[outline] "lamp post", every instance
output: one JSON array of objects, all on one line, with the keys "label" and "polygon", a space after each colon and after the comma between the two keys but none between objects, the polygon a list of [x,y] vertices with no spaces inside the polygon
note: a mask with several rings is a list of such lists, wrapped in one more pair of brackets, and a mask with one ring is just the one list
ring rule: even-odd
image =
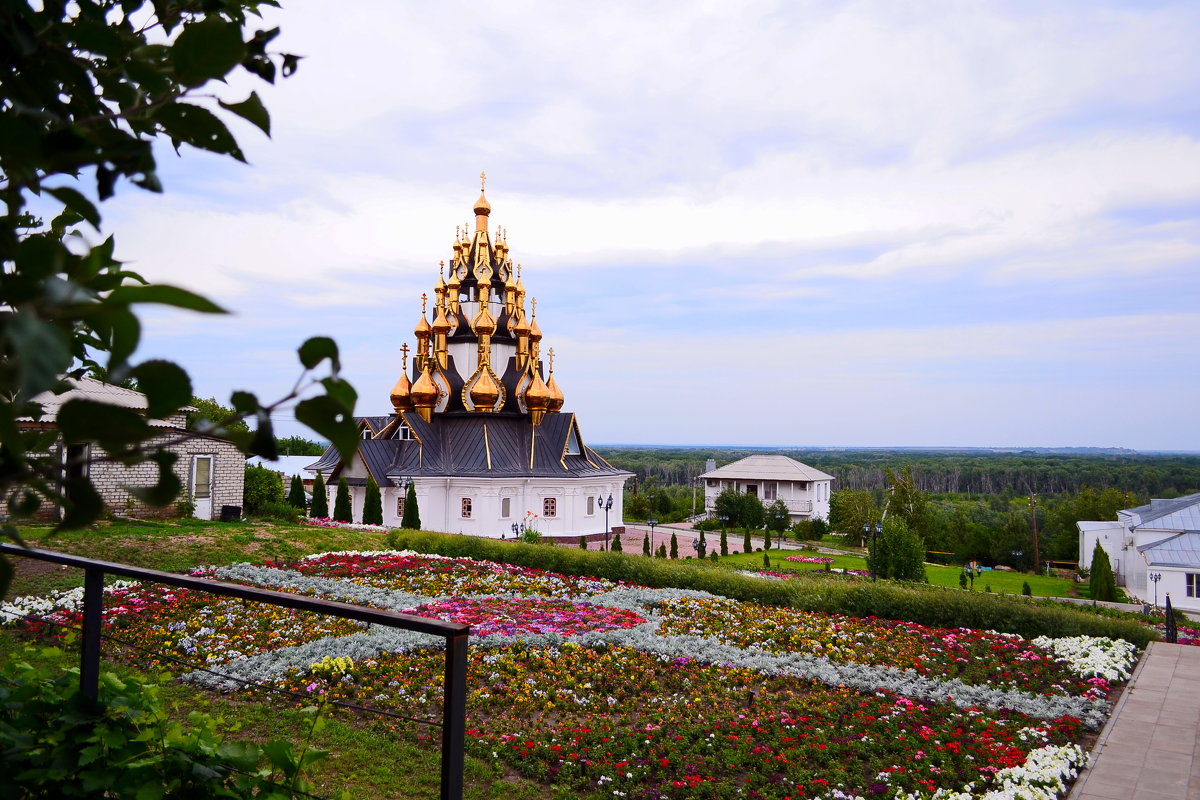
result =
[{"label": "lamp post", "polygon": [[646,521],[651,530],[651,552],[652,556],[656,552],[654,540],[655,528],[659,523],[657,519],[652,518]]},{"label": "lamp post", "polygon": [[1154,584],[1154,607],[1157,608],[1157,587],[1158,583],[1162,578],[1162,573],[1149,573],[1148,576],[1149,580]]},{"label": "lamp post", "polygon": [[600,506],[605,510],[605,550],[609,551],[609,513],[613,505],[613,496],[611,493],[606,500],[601,497]]},{"label": "lamp post", "polygon": [[776,529],[777,537],[776,544],[778,549],[780,548],[781,542],[785,528],[784,521],[788,515],[785,512],[777,510],[774,515],[777,524]]},{"label": "lamp post", "polygon": [[872,555],[872,583],[877,581],[876,555],[877,549],[877,539],[883,532],[883,526],[882,522],[876,522],[872,530],[872,547],[871,551]]},{"label": "lamp post", "polygon": [[511,526],[512,533],[514,539],[518,539],[520,535],[520,525],[514,522]]}]

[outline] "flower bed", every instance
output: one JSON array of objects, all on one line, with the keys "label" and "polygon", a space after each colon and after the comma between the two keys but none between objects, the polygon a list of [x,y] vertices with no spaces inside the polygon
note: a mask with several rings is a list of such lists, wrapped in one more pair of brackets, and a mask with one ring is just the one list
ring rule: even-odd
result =
[{"label": "flower bed", "polygon": [[784,560],[793,562],[815,564],[831,564],[835,561],[833,557],[821,556],[801,556],[794,555],[790,556],[785,556]]},{"label": "flower bed", "polygon": [[[910,623],[817,614],[741,603],[690,590],[656,589],[477,561],[388,552],[323,554],[287,566],[243,565],[202,570],[215,577],[469,623],[472,627],[468,682],[468,748],[479,757],[500,760],[524,775],[588,795],[640,798],[870,798],[981,797],[992,790],[1067,781],[1084,757],[1076,746],[1085,729],[1103,722],[1110,683],[1127,677],[1134,653],[1126,644],[1085,638],[1027,640],[1016,635],[928,628]],[[420,717],[440,714],[443,655],[424,635],[391,631],[160,588],[127,585],[109,589],[104,622],[123,638],[238,678]],[[75,593],[50,601],[23,601],[0,609],[11,620],[31,610],[69,620],[78,612]],[[238,683],[195,671],[184,678],[214,687],[237,688]]]}]

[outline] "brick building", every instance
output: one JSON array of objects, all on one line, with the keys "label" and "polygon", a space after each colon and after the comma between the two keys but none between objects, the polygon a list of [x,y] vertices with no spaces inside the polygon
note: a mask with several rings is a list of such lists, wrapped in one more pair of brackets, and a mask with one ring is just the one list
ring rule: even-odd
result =
[{"label": "brick building", "polygon": [[[186,413],[182,411],[163,420],[149,420],[150,425],[161,430],[161,435],[150,441],[149,447],[175,452],[179,456],[174,469],[185,489],[180,499],[195,503],[194,516],[208,520],[220,515],[223,506],[242,507],[245,458],[232,443],[186,430]],[[60,457],[70,473],[87,475],[108,508],[115,514],[133,516],[173,516],[176,512],[176,507],[154,508],[145,505],[130,492],[130,488],[151,486],[157,483],[158,469],[156,464],[146,463],[128,467],[112,462],[103,451],[92,452],[90,445],[63,445],[60,441],[52,451]],[[59,408],[73,399],[83,399],[132,409],[144,413],[147,407],[145,396],[138,392],[87,378],[67,380],[72,388],[61,394],[44,393],[34,398],[45,410],[40,420],[26,418],[20,421],[23,427],[53,428]]]}]

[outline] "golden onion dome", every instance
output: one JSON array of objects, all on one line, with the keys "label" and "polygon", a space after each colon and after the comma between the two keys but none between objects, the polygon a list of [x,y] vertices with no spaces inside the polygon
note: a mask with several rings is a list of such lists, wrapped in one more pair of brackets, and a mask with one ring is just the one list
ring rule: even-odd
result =
[{"label": "golden onion dome", "polygon": [[448,334],[452,327],[447,316],[443,305],[439,304],[436,309],[435,319],[432,325],[432,331],[436,334]]},{"label": "golden onion dome", "polygon": [[439,278],[437,283],[435,286],[435,293],[442,294],[445,292],[447,284],[444,279],[444,261],[439,261]]},{"label": "golden onion dome", "polygon": [[528,323],[523,309],[518,306],[514,317],[510,322],[510,328],[515,336],[528,336],[530,332],[530,327]]},{"label": "golden onion dome", "polygon": [[412,387],[407,375],[402,373],[390,393],[390,400],[394,409],[398,413],[404,411],[410,411],[414,408],[411,393]]},{"label": "golden onion dome", "polygon": [[497,325],[496,320],[489,310],[488,295],[486,292],[480,297],[480,306],[479,311],[472,321],[472,328],[477,335],[491,335],[495,332]]},{"label": "golden onion dome", "polygon": [[532,377],[530,384],[525,393],[525,401],[527,408],[531,411],[544,411],[548,406],[550,399],[550,394],[546,385],[542,379],[538,371],[535,367],[531,369]]},{"label": "golden onion dome", "polygon": [[553,370],[551,369],[547,386],[549,397],[547,404],[547,411],[552,412],[557,412],[564,406],[564,396],[554,377]]},{"label": "golden onion dome", "polygon": [[431,364],[427,363],[421,375],[411,388],[410,395],[414,408],[431,408],[436,405],[439,393],[431,374]]},{"label": "golden onion dome", "polygon": [[539,342],[542,338],[542,334],[536,320],[536,309],[529,325],[529,337],[532,342]]},{"label": "golden onion dome", "polygon": [[480,195],[473,209],[476,214],[486,216],[490,214],[491,208],[490,204],[487,200],[482,190]]},{"label": "golden onion dome", "polygon": [[419,322],[414,330],[416,337],[420,340],[429,338],[432,329],[426,317],[427,311],[427,294],[422,294],[422,310]]},{"label": "golden onion dome", "polygon": [[477,410],[483,409],[492,410],[500,397],[500,388],[493,377],[490,369],[483,369],[479,377],[471,388],[470,393],[471,400]]}]

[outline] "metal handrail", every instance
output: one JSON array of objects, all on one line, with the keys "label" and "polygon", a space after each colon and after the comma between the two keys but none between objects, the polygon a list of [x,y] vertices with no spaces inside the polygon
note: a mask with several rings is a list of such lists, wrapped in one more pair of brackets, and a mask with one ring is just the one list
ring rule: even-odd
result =
[{"label": "metal handrail", "polygon": [[31,558],[80,568],[85,570],[80,673],[80,690],[86,696],[96,700],[99,685],[104,576],[108,574],[191,589],[211,594],[261,602],[273,605],[439,636],[446,640],[442,734],[441,777],[440,800],[461,800],[463,792],[463,772],[465,745],[467,648],[471,626],[412,615],[229,583],[39,549],[0,544],[0,554]]}]

